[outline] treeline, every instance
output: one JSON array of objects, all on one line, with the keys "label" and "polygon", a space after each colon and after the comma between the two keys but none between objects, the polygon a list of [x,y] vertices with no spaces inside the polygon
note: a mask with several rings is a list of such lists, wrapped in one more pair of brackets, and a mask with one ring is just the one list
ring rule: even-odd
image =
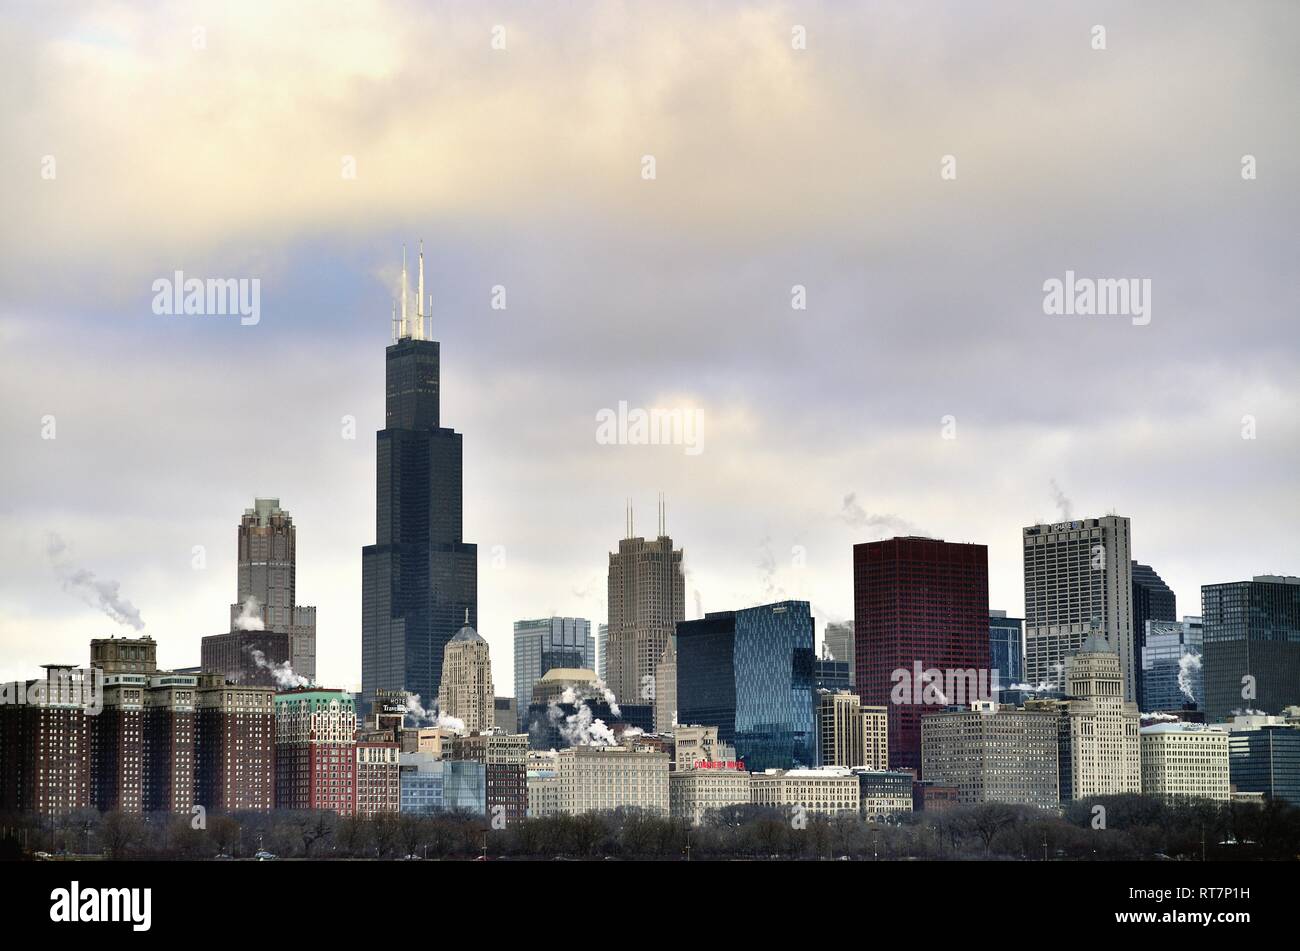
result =
[{"label": "treeline", "polygon": [[1300,810],[1284,803],[1230,804],[1198,800],[1169,801],[1130,794],[1072,803],[1060,811],[992,804],[901,816],[889,822],[869,822],[850,815],[830,818],[747,804],[714,812],[701,826],[632,811],[520,820],[495,830],[483,816],[460,814],[341,817],[328,812],[243,813],[202,817],[85,812],[54,820],[23,816],[0,817],[0,856],[10,860],[36,856],[192,860],[255,858],[259,852],[283,859],[512,859],[521,860],[600,859],[679,860],[683,859],[1024,860],[1294,860],[1300,857]]}]

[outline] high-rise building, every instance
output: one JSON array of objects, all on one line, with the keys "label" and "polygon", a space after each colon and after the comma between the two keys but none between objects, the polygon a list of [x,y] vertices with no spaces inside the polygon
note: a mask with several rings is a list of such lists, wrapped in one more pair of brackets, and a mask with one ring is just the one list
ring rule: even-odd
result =
[{"label": "high-rise building", "polygon": [[863,731],[863,766],[868,769],[878,771],[885,771],[889,769],[888,721],[888,711],[886,706],[865,706],[860,707]]},{"label": "high-rise building", "polygon": [[495,696],[494,701],[494,726],[506,732],[512,732],[521,730],[519,708],[515,697],[509,697]]},{"label": "high-rise building", "polygon": [[[252,508],[246,509],[238,527],[237,544],[238,572],[237,601],[230,606],[231,631],[261,629],[289,635],[289,653],[287,657],[267,658],[274,663],[288,662],[293,671],[310,682],[314,682],[316,674],[316,607],[296,605],[296,529],[290,513],[280,507],[278,498],[257,498]],[[248,626],[259,621],[262,626],[255,628]]]},{"label": "high-rise building", "polygon": [[195,741],[196,801],[210,812],[269,811],[274,807],[274,768],[275,746],[274,687],[229,684],[219,674],[198,674]]},{"label": "high-rise building", "polygon": [[1147,795],[1174,797],[1189,797],[1226,801],[1231,798],[1229,774],[1229,735],[1227,727],[1183,722],[1166,722],[1140,728],[1141,792]]},{"label": "high-rise building", "polygon": [[655,692],[654,696],[655,726],[656,731],[667,732],[672,730],[676,722],[677,701],[676,694],[676,653],[675,635],[669,638],[663,654],[655,669]]},{"label": "high-rise building", "polygon": [[144,696],[150,679],[144,674],[114,674],[105,677],[103,708],[99,715],[89,718],[91,777],[91,803],[102,812],[109,811],[138,814],[142,812],[144,775],[143,758]]},{"label": "high-rise building", "polygon": [[418,300],[414,315],[409,313],[405,260],[402,269],[401,318],[394,317],[394,342],[386,350],[386,427],[376,435],[376,543],[362,549],[362,703],[367,709],[378,688],[409,691],[420,695],[426,707],[436,695],[441,679],[445,645],[463,625],[477,626],[477,548],[463,539],[462,436],[440,424],[440,344],[427,336],[422,254],[421,250]]},{"label": "high-rise building", "polygon": [[1124,678],[1119,656],[1098,627],[1086,638],[1077,651],[1066,658],[1064,674],[1068,700],[1060,703],[1060,748],[1057,755],[1060,768],[1060,793],[1062,801],[1083,799],[1092,796],[1141,792],[1141,768],[1139,739],[1140,717],[1137,705],[1124,696]]},{"label": "high-rise building", "polygon": [[293,675],[289,672],[292,649],[292,637],[288,632],[259,629],[237,629],[223,634],[204,636],[201,640],[201,672],[217,674],[223,681],[240,685],[274,687],[281,681],[293,680]]},{"label": "high-rise building", "polygon": [[441,714],[460,720],[466,730],[471,732],[492,729],[495,718],[495,700],[488,643],[467,622],[446,645],[437,705]]},{"label": "high-rise building", "polygon": [[330,810],[342,815],[354,815],[356,803],[356,710],[352,695],[343,691],[314,688],[300,688],[276,694],[274,698],[275,726],[275,800],[277,808],[297,810]]},{"label": "high-rise building", "polygon": [[196,727],[197,676],[156,671],[151,677],[144,698],[142,734],[142,810],[146,813],[164,812],[189,813],[196,800],[198,776],[195,756]]},{"label": "high-rise building", "polygon": [[921,717],[938,705],[992,698],[971,696],[932,698],[916,681],[933,670],[944,680],[976,681],[975,694],[990,690],[987,546],[915,537],[904,537],[853,546],[854,565],[856,689],[865,704],[888,707],[890,769],[921,769]]},{"label": "high-rise building", "polygon": [[1143,667],[1141,661],[1148,621],[1162,621],[1173,622],[1178,620],[1175,594],[1153,569],[1149,566],[1133,561],[1131,565],[1132,587],[1131,607],[1135,657],[1138,661],[1137,674],[1137,692],[1134,699],[1142,696]]},{"label": "high-rise building", "polygon": [[995,802],[1054,808],[1059,804],[1058,775],[1058,721],[1052,713],[1019,709],[978,700],[965,709],[953,708],[931,713],[922,719],[923,774],[928,782],[957,788],[961,804]]},{"label": "high-rise building", "polygon": [[817,733],[818,739],[817,766],[866,767],[865,740],[865,725],[860,698],[846,691],[833,691],[822,689],[817,691]]},{"label": "high-rise building", "polygon": [[856,682],[856,670],[854,648],[854,623],[852,619],[845,622],[828,622],[824,632],[824,645],[834,661],[848,664],[848,668],[850,680],[849,687],[853,687]]},{"label": "high-rise building", "polygon": [[813,765],[816,755],[816,721],[813,707],[814,623],[808,601],[787,601],[740,610],[708,613],[704,618],[677,624],[677,697],[679,721],[718,727],[719,741],[733,746],[751,771]]},{"label": "high-rise building", "polygon": [[1205,711],[1209,720],[1224,720],[1238,712],[1257,711],[1276,715],[1288,706],[1300,704],[1300,576],[1255,576],[1252,581],[1205,585],[1201,588],[1204,650]]},{"label": "high-rise building", "polygon": [[1234,717],[1229,725],[1229,758],[1230,780],[1234,793],[1258,793],[1265,798],[1284,801],[1300,807],[1300,727],[1280,716],[1252,714]]},{"label": "high-rise building", "polygon": [[1125,699],[1137,702],[1137,669],[1140,663],[1133,636],[1130,523],[1128,517],[1110,516],[1025,527],[1022,532],[1025,597],[1026,681],[1035,686],[1046,683],[1061,685],[1065,661],[1090,634],[1094,618],[1100,623],[1102,633],[1118,654]]},{"label": "high-rise building", "polygon": [[559,668],[595,670],[597,665],[596,643],[591,633],[590,620],[574,617],[551,617],[538,619],[515,621],[513,627],[514,645],[514,694],[520,718],[517,724],[497,724],[512,731],[524,728],[527,709],[535,684],[551,669]]},{"label": "high-rise building", "polygon": [[1023,619],[1008,617],[1004,610],[990,610],[989,624],[990,662],[992,669],[996,670],[999,690],[1024,682]]},{"label": "high-rise building", "polygon": [[824,657],[816,659],[814,666],[814,690],[842,691],[849,692],[854,678],[851,673],[848,662]]},{"label": "high-rise building", "polygon": [[1201,710],[1204,702],[1203,627],[1200,617],[1184,617],[1182,621],[1146,620],[1142,647],[1141,710],[1149,712],[1162,711]]},{"label": "high-rise building", "polygon": [[388,740],[359,740],[355,745],[355,811],[358,816],[371,816],[383,813],[396,813],[400,811],[400,743]]},{"label": "high-rise building", "polygon": [[677,622],[684,620],[684,577],[682,573],[682,550],[673,548],[673,542],[666,532],[661,504],[659,534],[654,540],[633,536],[633,524],[629,508],[627,536],[620,541],[617,552],[609,554],[608,577],[608,624],[606,680],[620,703],[652,703],[655,671]]},{"label": "high-rise building", "polygon": [[45,665],[45,680],[22,680],[2,685],[6,701],[0,704],[0,813],[31,812],[41,816],[64,817],[91,806],[90,718],[86,716],[85,673],[69,665]]}]

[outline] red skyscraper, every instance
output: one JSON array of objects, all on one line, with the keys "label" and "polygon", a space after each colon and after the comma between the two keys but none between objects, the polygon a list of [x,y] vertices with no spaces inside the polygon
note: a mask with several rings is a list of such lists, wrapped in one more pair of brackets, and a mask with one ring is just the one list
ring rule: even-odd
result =
[{"label": "red skyscraper", "polygon": [[[987,546],[913,537],[904,537],[854,545],[854,571],[856,688],[865,704],[884,705],[888,712],[889,768],[920,770],[920,724],[922,715],[942,709],[946,702],[968,702],[978,698],[971,695],[972,673],[978,685],[989,682],[989,646]],[[938,691],[926,691],[921,676],[930,671],[939,672]]]}]

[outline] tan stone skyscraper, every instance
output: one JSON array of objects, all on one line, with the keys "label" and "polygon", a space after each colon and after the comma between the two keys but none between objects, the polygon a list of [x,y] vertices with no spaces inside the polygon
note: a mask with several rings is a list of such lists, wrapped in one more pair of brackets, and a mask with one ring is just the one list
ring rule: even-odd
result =
[{"label": "tan stone skyscraper", "polygon": [[1094,622],[1093,630],[1076,653],[1066,659],[1064,672],[1068,699],[1064,706],[1068,727],[1068,741],[1060,751],[1061,763],[1060,793],[1062,801],[1100,795],[1141,792],[1140,717],[1137,704],[1124,698],[1124,677],[1119,654],[1104,637],[1098,623]]},{"label": "tan stone skyscraper", "polygon": [[470,732],[489,729],[495,724],[494,693],[488,643],[467,623],[448,643],[445,648],[438,702],[441,715],[454,717],[464,722],[466,730]]},{"label": "tan stone skyscraper", "polygon": [[682,572],[682,550],[675,550],[664,526],[664,510],[661,500],[659,515],[659,536],[653,540],[633,536],[631,508],[627,517],[627,536],[619,542],[618,552],[609,554],[608,585],[608,627],[606,681],[620,702],[633,704],[653,703],[656,669],[678,622],[684,620],[684,578]]}]

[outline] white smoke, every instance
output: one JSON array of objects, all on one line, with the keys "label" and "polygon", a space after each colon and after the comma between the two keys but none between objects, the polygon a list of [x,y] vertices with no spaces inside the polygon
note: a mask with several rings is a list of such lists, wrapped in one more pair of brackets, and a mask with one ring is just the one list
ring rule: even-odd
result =
[{"label": "white smoke", "polygon": [[1057,507],[1061,522],[1067,522],[1072,520],[1072,502],[1063,492],[1054,477],[1049,480],[1054,501]]},{"label": "white smoke", "polygon": [[116,622],[127,625],[138,631],[142,631],[145,625],[137,608],[128,600],[120,596],[120,584],[114,579],[100,579],[89,569],[75,568],[62,557],[68,548],[58,534],[51,532],[48,539],[47,555],[65,590],[73,592],[91,606],[99,609]]},{"label": "white smoke", "polygon": [[604,699],[610,708],[611,714],[616,717],[621,717],[621,710],[614,693],[606,684],[604,681],[597,679],[594,683],[595,688],[601,691]]},{"label": "white smoke", "polygon": [[1182,655],[1179,660],[1179,667],[1177,681],[1180,690],[1189,701],[1195,702],[1196,699],[1193,692],[1192,679],[1193,674],[1201,670],[1202,666],[1201,655],[1189,652]]},{"label": "white smoke", "polygon": [[406,702],[406,715],[414,720],[417,726],[424,725],[437,727],[462,732],[466,729],[464,721],[453,716],[442,714],[436,707],[431,710],[424,707],[419,694],[408,694]]},{"label": "white smoke", "polygon": [[233,623],[233,629],[243,631],[265,631],[265,624],[260,615],[259,602],[255,596],[250,595],[244,602],[240,614]]},{"label": "white smoke", "polygon": [[1181,718],[1172,714],[1161,712],[1153,712],[1149,713],[1140,713],[1141,720],[1147,720],[1155,722],[1179,722]]},{"label": "white smoke", "polygon": [[270,663],[262,651],[257,649],[251,649],[250,653],[255,663],[258,667],[269,671],[277,686],[281,689],[292,689],[311,685],[307,677],[295,673],[288,660],[278,664]]},{"label": "white smoke", "polygon": [[[617,739],[602,719],[596,717],[587,702],[579,696],[571,685],[565,688],[558,700],[552,699],[548,704],[547,717],[552,726],[556,727],[569,746],[602,746],[617,745]],[[598,688],[602,688],[605,699],[611,706],[611,713],[619,715],[617,705],[613,703],[613,693],[603,686],[602,682],[596,681]],[[560,704],[576,707],[574,713],[566,715]]]}]

